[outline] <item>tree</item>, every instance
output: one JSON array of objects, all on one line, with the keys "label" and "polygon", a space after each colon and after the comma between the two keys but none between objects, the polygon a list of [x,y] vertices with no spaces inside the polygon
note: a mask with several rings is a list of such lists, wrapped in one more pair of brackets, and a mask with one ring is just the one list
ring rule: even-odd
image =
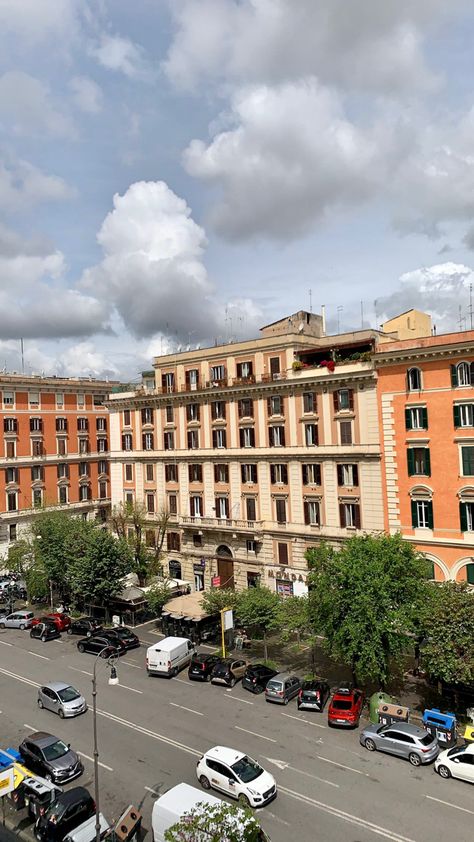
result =
[{"label": "tree", "polygon": [[237,610],[239,618],[245,626],[252,627],[258,630],[263,635],[264,651],[264,659],[268,660],[267,641],[267,636],[268,632],[278,629],[281,625],[281,599],[275,592],[263,587],[252,587],[239,594],[238,599]]},{"label": "tree", "polygon": [[474,593],[470,591],[466,583],[446,582],[432,587],[436,598],[432,602],[430,612],[426,613],[422,626],[425,637],[425,641],[422,648],[422,659],[423,667],[434,679],[451,684],[474,684]]},{"label": "tree", "polygon": [[296,633],[299,642],[301,634],[310,630],[310,626],[308,608],[308,598],[305,596],[290,596],[281,600],[280,609],[280,613],[281,625],[283,629],[282,636],[288,638],[290,634]]},{"label": "tree", "polygon": [[76,534],[83,522],[62,511],[44,509],[34,520],[31,526],[33,539],[32,540],[34,554],[37,564],[43,566],[46,579],[53,584],[63,595],[69,591],[68,584],[67,566],[65,562],[65,547],[72,534]]},{"label": "tree", "polygon": [[259,824],[250,809],[236,806],[222,802],[218,804],[199,803],[193,808],[174,825],[165,832],[165,842],[261,842],[265,839]]},{"label": "tree", "polygon": [[406,633],[415,629],[418,616],[431,586],[428,581],[428,564],[400,534],[394,535],[383,534],[378,536],[355,536],[347,540],[339,552],[325,542],[307,551],[306,556],[310,569],[309,611],[313,629],[324,636],[323,645],[334,660],[348,664],[352,670],[354,681],[372,679],[384,687],[388,676],[390,659],[399,660],[410,644]]},{"label": "tree", "polygon": [[83,601],[102,605],[106,603],[121,590],[123,577],[129,572],[132,560],[130,547],[127,542],[122,539],[118,539],[109,532],[86,522],[83,523],[86,528],[81,536],[83,540],[81,551],[72,556],[68,553],[68,575],[72,596]]},{"label": "tree", "polygon": [[32,563],[34,555],[34,551],[32,542],[22,538],[9,546],[8,550],[7,563],[8,569],[10,572],[18,574],[23,579]]},{"label": "tree", "polygon": [[[121,503],[113,509],[110,519],[110,523],[117,536],[128,542],[132,550],[133,558],[132,568],[138,578],[139,585],[144,586],[149,578],[158,572],[160,564],[163,545],[169,523],[170,515],[168,510],[163,509],[158,513],[156,521],[149,521],[144,505],[138,501]],[[153,549],[148,548],[143,540],[145,531],[153,528],[159,530]]]},{"label": "tree", "polygon": [[170,593],[170,587],[168,583],[169,580],[164,580],[163,582],[159,582],[150,587],[146,595],[147,602],[150,609],[156,616],[160,615],[163,607],[172,597]]},{"label": "tree", "polygon": [[235,609],[238,601],[239,596],[235,590],[229,589],[211,588],[211,590],[202,592],[202,606],[207,615],[212,615],[217,614],[222,610],[226,608],[231,608]]}]

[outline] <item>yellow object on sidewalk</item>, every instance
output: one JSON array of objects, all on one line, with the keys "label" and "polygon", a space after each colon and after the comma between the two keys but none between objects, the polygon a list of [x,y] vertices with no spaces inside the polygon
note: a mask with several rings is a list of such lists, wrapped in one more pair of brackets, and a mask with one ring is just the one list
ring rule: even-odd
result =
[{"label": "yellow object on sidewalk", "polygon": [[463,736],[465,740],[467,740],[474,741],[474,725],[467,725]]}]

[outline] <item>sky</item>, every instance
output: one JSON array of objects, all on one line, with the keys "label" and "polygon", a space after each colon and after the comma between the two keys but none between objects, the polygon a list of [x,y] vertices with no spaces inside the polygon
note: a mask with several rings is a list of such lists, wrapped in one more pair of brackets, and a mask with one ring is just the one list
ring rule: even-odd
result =
[{"label": "sky", "polygon": [[157,354],[256,336],[261,326],[301,309],[317,311],[325,304],[329,332],[378,326],[386,319],[413,306],[431,313],[438,333],[471,327],[471,286],[474,282],[474,6],[466,0],[352,0],[104,0],[0,0],[0,370],[68,376],[88,375],[136,382]]}]

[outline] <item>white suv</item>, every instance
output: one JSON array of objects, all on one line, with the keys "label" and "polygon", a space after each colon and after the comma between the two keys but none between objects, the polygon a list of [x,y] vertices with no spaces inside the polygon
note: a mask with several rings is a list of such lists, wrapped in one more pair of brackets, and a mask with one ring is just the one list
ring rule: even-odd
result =
[{"label": "white suv", "polygon": [[277,789],[275,780],[271,774],[267,772],[255,761],[243,753],[224,746],[216,746],[205,753],[197,763],[196,772],[199,781],[202,787],[207,790],[211,788],[218,790],[238,800],[242,805],[256,807],[262,806],[276,797]]}]

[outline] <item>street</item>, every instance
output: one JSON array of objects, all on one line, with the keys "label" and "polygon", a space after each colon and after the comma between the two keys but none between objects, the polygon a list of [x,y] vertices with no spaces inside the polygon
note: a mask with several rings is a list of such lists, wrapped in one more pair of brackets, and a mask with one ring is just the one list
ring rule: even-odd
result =
[{"label": "street", "polygon": [[[334,842],[368,842],[378,836],[396,842],[443,842],[448,834],[458,842],[471,842],[474,814],[473,787],[454,780],[442,781],[431,766],[415,768],[400,759],[366,752],[358,743],[358,730],[346,732],[328,728],[326,714],[298,713],[295,701],[284,707],[271,705],[243,690],[239,683],[233,689],[188,681],[186,670],[174,679],[148,678],[145,668],[146,646],[159,640],[151,624],[137,630],[143,646],[126,654],[117,665],[120,685],[109,687],[106,663],[98,663],[98,730],[100,759],[100,808],[111,822],[132,802],[143,812],[143,827],[149,832],[153,800],[181,780],[199,788],[194,766],[204,750],[221,743],[247,752],[275,776],[279,790],[277,799],[256,814],[273,842],[319,839]],[[92,712],[67,721],[36,707],[37,686],[52,680],[65,680],[78,687],[91,705],[91,680],[94,656],[77,652],[77,637],[62,635],[62,639],[44,644],[30,638],[28,632],[0,630],[0,747],[17,747],[28,731],[44,730],[59,736],[82,754],[86,773],[69,786],[84,785],[93,793],[92,735]]]}]

